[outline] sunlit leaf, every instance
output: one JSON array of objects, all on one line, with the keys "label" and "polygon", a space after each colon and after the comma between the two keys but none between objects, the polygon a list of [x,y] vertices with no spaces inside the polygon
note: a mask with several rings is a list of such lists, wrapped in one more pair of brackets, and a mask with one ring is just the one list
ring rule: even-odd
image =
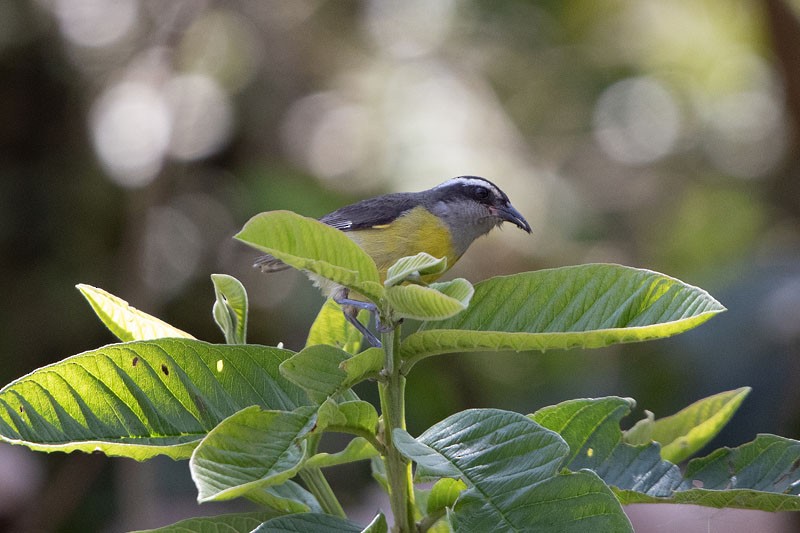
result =
[{"label": "sunlit leaf", "polygon": [[186,459],[200,440],[224,419],[248,406],[257,405],[267,409],[291,410],[308,403],[306,393],[280,375],[278,365],[293,352],[256,345],[214,345],[195,340],[171,338],[111,345],[77,355],[37,370],[0,389],[0,439],[41,451],[95,451],[142,460],[161,453],[176,459]]},{"label": "sunlit leaf", "polygon": [[396,317],[422,320],[441,320],[451,317],[467,308],[473,293],[473,286],[467,281],[460,278],[449,282],[435,283],[428,286],[414,285],[401,285],[389,287],[386,291],[385,297]]},{"label": "sunlit leaf", "polygon": [[661,457],[673,463],[678,463],[688,458],[697,452],[719,433],[736,411],[750,391],[749,386],[717,394],[695,402],[672,416],[656,419],[648,412],[647,418],[638,422],[628,431],[623,433],[625,441],[631,444],[644,444],[654,441],[661,444]]},{"label": "sunlit leaf", "polygon": [[419,281],[424,277],[440,274],[447,270],[447,258],[445,257],[438,259],[424,252],[422,252],[414,256],[404,257],[399,260],[387,270],[387,275],[383,286],[390,287],[399,284],[406,280]]},{"label": "sunlit leaf", "polygon": [[400,428],[393,431],[394,441],[401,453],[418,464],[418,471],[424,471],[423,477],[449,477],[462,480],[469,487],[461,493],[449,516],[455,532],[495,531],[632,531],[630,524],[611,490],[593,472],[559,473],[570,450],[565,442],[555,433],[516,413],[491,409],[474,409],[458,413],[433,426],[416,440]]},{"label": "sunlit leaf", "polygon": [[249,220],[235,238],[253,247],[269,254],[295,268],[312,273],[354,290],[375,302],[379,301],[384,289],[379,282],[378,270],[373,260],[343,232],[311,218],[305,217],[289,211],[274,211],[258,214]]},{"label": "sunlit leaf", "polygon": [[159,319],[130,306],[126,301],[101,289],[84,284],[75,285],[89,303],[104,325],[118,338],[122,341],[147,340],[169,337],[176,337],[193,338],[193,336]]},{"label": "sunlit leaf", "polygon": [[[357,353],[362,346],[363,336],[352,324],[346,320],[341,308],[333,299],[327,298],[310,329],[306,343],[306,347],[323,344],[334,346],[352,354]],[[358,316],[362,323],[369,318],[369,311],[361,310]]]},{"label": "sunlit leaf", "polygon": [[703,290],[656,272],[609,264],[589,264],[492,278],[477,284],[469,308],[445,321],[423,323],[418,331],[408,336],[401,345],[401,353],[408,361],[407,365],[430,355],[463,351],[534,350],[566,349],[575,347],[594,348],[622,342],[631,342],[666,337],[691,329],[724,310],[723,306]]},{"label": "sunlit leaf", "polygon": [[265,410],[257,406],[250,406],[225,419],[204,438],[191,456],[190,469],[192,477],[198,489],[198,502],[228,500],[271,485],[279,485],[296,474],[305,455],[305,441],[299,440],[312,429],[315,419],[315,409],[304,406],[293,412],[287,411]]},{"label": "sunlit leaf", "polygon": [[222,331],[228,344],[246,344],[248,308],[248,298],[244,286],[234,277],[223,274],[212,274],[211,276],[215,291],[216,299],[212,311],[215,321]]}]

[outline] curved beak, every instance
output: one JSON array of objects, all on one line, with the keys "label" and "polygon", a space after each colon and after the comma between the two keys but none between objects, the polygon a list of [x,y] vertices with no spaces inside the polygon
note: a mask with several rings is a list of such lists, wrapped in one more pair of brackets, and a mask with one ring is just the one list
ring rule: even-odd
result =
[{"label": "curved beak", "polygon": [[502,221],[510,222],[530,234],[532,230],[529,224],[521,214],[509,203],[504,206],[493,208],[495,216],[496,216]]}]

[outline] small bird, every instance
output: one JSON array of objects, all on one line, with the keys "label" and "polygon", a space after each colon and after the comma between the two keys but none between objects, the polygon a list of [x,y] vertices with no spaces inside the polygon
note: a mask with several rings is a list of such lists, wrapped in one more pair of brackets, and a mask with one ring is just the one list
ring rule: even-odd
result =
[{"label": "small bird", "polygon": [[[383,282],[388,268],[401,258],[424,252],[438,258],[447,257],[447,269],[454,265],[476,239],[506,221],[531,234],[531,226],[511,204],[507,195],[489,180],[474,176],[459,176],[451,179],[431,189],[419,192],[388,194],[364,200],[341,208],[322,217],[319,221],[344,232],[374,260]],[[349,298],[348,289],[337,285],[323,286],[323,291],[341,305],[345,316],[373,346],[380,346],[378,338],[356,319],[359,309],[367,309],[374,313],[376,309],[373,304]],[[255,266],[265,272],[272,272],[289,268],[286,264],[268,254],[256,260]],[[422,281],[431,283],[442,274],[424,277]]]}]

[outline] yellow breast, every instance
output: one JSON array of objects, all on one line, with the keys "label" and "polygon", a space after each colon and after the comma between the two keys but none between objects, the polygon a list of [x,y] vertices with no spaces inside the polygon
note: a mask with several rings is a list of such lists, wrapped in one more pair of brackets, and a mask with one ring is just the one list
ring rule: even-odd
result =
[{"label": "yellow breast", "polygon": [[[375,227],[368,229],[347,232],[348,236],[366,251],[374,260],[381,275],[381,280],[385,279],[387,269],[400,258],[425,252],[437,258],[446,257],[448,269],[459,259],[454,250],[448,228],[440,219],[422,207],[416,207],[390,224]],[[434,281],[439,275],[425,278],[426,282]]]}]

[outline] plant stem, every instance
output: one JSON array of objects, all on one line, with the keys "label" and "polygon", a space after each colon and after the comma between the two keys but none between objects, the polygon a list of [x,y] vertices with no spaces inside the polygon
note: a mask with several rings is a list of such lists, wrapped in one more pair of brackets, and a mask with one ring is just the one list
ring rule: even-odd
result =
[{"label": "plant stem", "polygon": [[[301,478],[320,504],[324,512],[328,514],[341,517],[346,519],[346,515],[341,505],[323,474],[320,468],[302,468],[299,473]],[[312,434],[308,441],[308,448],[309,456],[313,456],[316,453],[319,442],[321,438],[321,434]]]},{"label": "plant stem", "polygon": [[[400,328],[399,323],[394,323],[394,328],[382,333],[382,341],[385,352],[384,380],[378,383],[383,421],[383,440],[386,451],[385,458],[386,471],[391,507],[395,519],[394,532],[411,533],[414,527],[414,498],[411,463],[402,456],[393,443],[392,431],[397,428],[405,429],[405,378],[401,371],[399,349]],[[382,316],[382,323],[387,323]]]},{"label": "plant stem", "polygon": [[325,513],[343,518],[347,517],[341,505],[329,484],[319,468],[304,468],[299,473],[301,478],[312,493],[316,498]]}]

